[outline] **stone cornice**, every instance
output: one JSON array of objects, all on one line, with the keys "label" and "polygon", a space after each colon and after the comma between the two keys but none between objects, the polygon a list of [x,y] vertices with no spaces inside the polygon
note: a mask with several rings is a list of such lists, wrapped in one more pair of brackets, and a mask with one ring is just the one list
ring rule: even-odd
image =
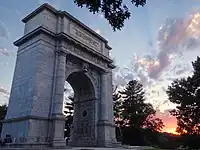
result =
[{"label": "stone cornice", "polygon": [[107,65],[112,69],[116,68],[117,67],[113,64],[111,63]]},{"label": "stone cornice", "polygon": [[74,43],[74,44],[79,46],[84,49],[87,50],[88,53],[92,53],[94,55],[99,57],[105,61],[110,65],[108,66],[114,66],[112,65],[113,61],[111,59],[106,57],[100,53],[93,50],[86,45],[83,44],[75,39],[71,37],[65,33],[62,32],[58,34],[56,34],[50,31],[44,27],[42,26],[39,27],[35,29],[31,32],[24,36],[18,40],[14,42],[15,47],[16,46],[19,46],[26,42],[27,41],[31,38],[32,38],[40,34],[46,34],[52,37],[53,38],[59,39],[60,40],[64,39]]},{"label": "stone cornice", "polygon": [[56,16],[57,10],[56,9],[47,3],[45,3],[39,7],[29,14],[24,18],[22,20],[23,23],[25,23],[35,16],[39,13],[46,9],[51,12],[55,14]]},{"label": "stone cornice", "polygon": [[53,7],[47,3],[45,3],[38,8],[28,15],[23,19],[22,18],[22,22],[26,23],[27,22],[32,18],[38,14],[39,13],[46,9],[47,10],[59,17],[59,16],[62,17],[66,17],[82,27],[84,29],[99,39],[105,43],[105,47],[109,50],[113,49],[108,45],[108,41],[100,35],[84,24],[67,12],[65,11],[57,10]]},{"label": "stone cornice", "polygon": [[42,26],[41,26],[37,28],[25,35],[13,43],[14,45],[19,47],[19,46],[23,44],[30,39],[42,33],[49,35],[52,37],[55,37],[55,34],[52,32],[48,30]]}]

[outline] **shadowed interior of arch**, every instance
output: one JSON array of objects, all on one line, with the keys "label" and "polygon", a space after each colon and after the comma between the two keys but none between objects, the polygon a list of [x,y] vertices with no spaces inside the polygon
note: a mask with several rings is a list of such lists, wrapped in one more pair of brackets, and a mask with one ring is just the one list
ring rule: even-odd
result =
[{"label": "shadowed interior of arch", "polygon": [[95,95],[94,88],[91,81],[90,80],[84,72],[75,72],[71,74],[67,77],[66,81],[70,84],[74,91],[74,101],[77,101],[90,100],[95,98]]},{"label": "shadowed interior of arch", "polygon": [[[74,125],[75,124],[79,124],[84,120],[86,121],[92,119],[88,113],[89,110],[83,105],[86,105],[94,100],[95,100],[95,92],[94,87],[90,79],[85,72],[73,72],[68,76],[66,80],[67,82],[71,87],[74,93],[73,94],[65,93],[70,97],[66,98],[70,101],[70,100],[74,100],[70,102],[73,103],[70,107],[73,107],[74,110],[73,113],[68,113],[68,114],[64,111],[65,112],[64,115],[66,115],[65,132],[65,137],[70,137],[71,138],[71,129],[72,121]],[[76,127],[76,131],[80,133],[82,131],[77,131],[79,127]]]}]

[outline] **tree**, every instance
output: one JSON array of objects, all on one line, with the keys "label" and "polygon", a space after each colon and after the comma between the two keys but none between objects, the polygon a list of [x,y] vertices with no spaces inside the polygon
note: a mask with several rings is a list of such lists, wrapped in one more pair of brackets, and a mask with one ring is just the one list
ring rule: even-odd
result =
[{"label": "tree", "polygon": [[122,130],[121,128],[123,124],[123,120],[121,118],[121,112],[122,106],[121,108],[122,104],[121,95],[120,95],[118,91],[117,93],[117,85],[113,92],[113,100],[114,104],[113,108],[114,114],[114,121],[116,126],[115,128],[116,138],[118,142],[122,142],[123,135]]},{"label": "tree", "polygon": [[177,105],[175,110],[174,108],[170,113],[177,118],[177,132],[178,132],[183,135],[183,134],[194,135],[200,135],[200,117],[199,119],[200,113],[200,89],[199,91],[200,83],[200,56],[199,58],[198,56],[196,61],[192,62],[193,69],[193,75],[190,77],[178,79],[174,81],[173,82],[168,88],[167,93],[169,101]]},{"label": "tree", "polygon": [[74,100],[74,97],[73,96],[69,96],[68,99],[68,101],[66,101],[64,107],[65,107],[64,114],[65,112],[65,116],[73,116],[74,107],[73,109],[74,105],[74,102],[73,104]]},{"label": "tree", "polygon": [[144,128],[151,130],[152,132],[159,131],[159,132],[162,131],[162,130],[164,126],[163,122],[160,118],[156,118],[155,115],[156,114],[151,114],[153,115],[149,115],[146,119],[144,123]]},{"label": "tree", "polygon": [[[122,106],[122,116],[124,121],[124,125],[127,126],[131,126],[129,127],[137,129],[150,127],[150,125],[150,124],[153,125],[153,121],[152,116],[155,115],[155,111],[156,112],[153,107],[150,103],[145,103],[145,93],[142,84],[138,83],[138,81],[134,80],[130,81],[129,82],[123,91],[119,92],[122,94],[123,101]],[[154,127],[152,126],[151,126],[152,129]],[[151,117],[151,122],[150,120]]]},{"label": "tree", "polygon": [[114,115],[115,125],[120,128],[122,126],[123,122],[121,119],[121,115],[122,109],[121,111],[122,107],[122,102],[121,95],[120,95],[118,91],[117,93],[117,86],[113,92],[113,98],[114,106],[113,104],[114,109],[113,107]]},{"label": "tree", "polygon": [[161,131],[164,125],[161,119],[155,117],[155,112],[156,112],[151,104],[145,102],[145,93],[142,84],[135,80],[129,81],[124,89],[125,90],[119,91],[119,95],[118,93],[113,94],[114,103],[116,106],[114,107],[115,113],[116,111],[115,117],[119,118],[117,124],[120,125],[121,130],[122,128],[123,137],[122,142],[123,144],[136,145],[151,145],[156,143],[158,138],[158,132],[156,131]]},{"label": "tree", "polygon": [[[122,1],[124,0],[74,0],[74,3],[79,7],[86,7],[91,12],[94,14],[99,13],[101,12],[104,16],[104,17],[109,23],[113,29],[114,31],[119,30],[124,26],[124,22],[125,20],[130,18],[131,14],[126,4],[123,3],[127,0]],[[146,4],[146,0],[131,0],[131,3],[137,7],[139,6],[143,6]]]},{"label": "tree", "polygon": [[73,121],[73,116],[74,106],[74,102],[73,104],[74,100],[74,96],[69,96],[67,100],[64,105],[65,108],[64,113],[66,119],[65,124],[65,137],[69,137],[70,135],[70,131],[71,125]]},{"label": "tree", "polygon": [[1,121],[3,121],[6,115],[7,109],[7,105],[1,105],[0,107],[0,132],[1,134],[2,126],[2,122]]}]

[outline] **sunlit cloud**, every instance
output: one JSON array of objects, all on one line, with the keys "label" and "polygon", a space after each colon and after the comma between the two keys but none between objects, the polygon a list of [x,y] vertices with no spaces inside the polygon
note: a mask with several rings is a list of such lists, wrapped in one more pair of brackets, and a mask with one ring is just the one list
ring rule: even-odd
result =
[{"label": "sunlit cloud", "polygon": [[8,90],[5,88],[1,86],[0,87],[0,93],[2,94],[9,95],[10,94]]},{"label": "sunlit cloud", "polygon": [[101,33],[100,29],[95,30],[96,33],[101,34]]},{"label": "sunlit cloud", "polygon": [[[168,83],[179,77],[183,77],[189,74],[191,71],[190,67],[187,65],[176,63],[174,63],[174,60],[181,59],[184,53],[196,50],[200,47],[200,12],[196,12],[190,14],[183,18],[167,18],[162,26],[158,29],[157,36],[156,51],[153,52],[155,53],[151,53],[141,56],[133,53],[132,61],[131,59],[130,64],[125,67],[118,68],[114,73],[114,83],[118,85],[124,86],[130,80],[136,79],[137,80],[144,85],[147,95],[147,99],[157,106],[165,105],[161,107],[163,108],[170,103],[167,102],[166,87],[161,85],[157,88],[152,85],[155,84]],[[173,71],[174,76],[168,75],[167,71]],[[154,43],[150,42],[147,44],[153,48],[153,44]]]}]

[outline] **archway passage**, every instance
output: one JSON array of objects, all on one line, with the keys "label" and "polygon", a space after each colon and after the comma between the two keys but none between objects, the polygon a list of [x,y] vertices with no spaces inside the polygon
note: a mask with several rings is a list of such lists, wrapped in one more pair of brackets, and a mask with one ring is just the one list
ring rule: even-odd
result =
[{"label": "archway passage", "polygon": [[68,76],[66,80],[72,87],[74,91],[75,101],[80,101],[91,100],[95,98],[95,94],[94,87],[92,84],[92,83],[85,73],[81,71],[82,72],[76,72],[72,73]]},{"label": "archway passage", "polygon": [[90,145],[92,146],[96,144],[95,137],[95,133],[96,128],[95,127],[96,121],[97,121],[95,117],[96,113],[95,111],[96,103],[95,92],[94,87],[91,81],[87,75],[83,72],[82,71],[80,72],[76,72],[72,73],[67,77],[66,81],[70,84],[74,91],[74,103],[73,101],[74,107],[74,112],[73,121],[70,132],[70,140],[68,144],[78,146],[76,145],[83,146]]}]

